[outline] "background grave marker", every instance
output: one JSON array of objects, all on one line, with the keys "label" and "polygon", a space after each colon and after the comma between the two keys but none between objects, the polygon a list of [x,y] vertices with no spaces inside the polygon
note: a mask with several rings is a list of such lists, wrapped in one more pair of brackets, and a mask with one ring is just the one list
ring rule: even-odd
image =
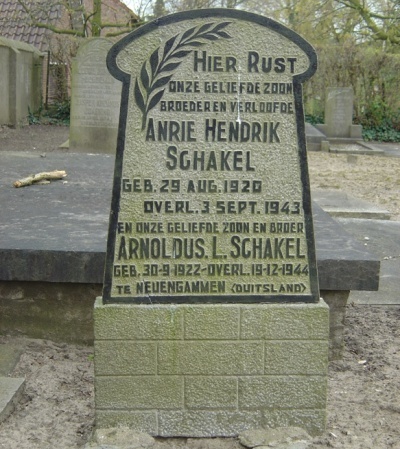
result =
[{"label": "background grave marker", "polygon": [[329,139],[355,139],[362,140],[362,125],[353,125],[353,113],[354,93],[352,87],[333,87],[327,88],[327,92],[325,104],[325,124],[320,124],[316,125],[317,129],[324,133]]},{"label": "background grave marker", "polygon": [[116,148],[121,89],[121,84],[109,74],[105,62],[106,56],[113,42],[104,38],[93,38],[82,44],[74,61],[72,67],[71,112],[70,137],[69,146],[71,150],[99,153],[114,153]]}]

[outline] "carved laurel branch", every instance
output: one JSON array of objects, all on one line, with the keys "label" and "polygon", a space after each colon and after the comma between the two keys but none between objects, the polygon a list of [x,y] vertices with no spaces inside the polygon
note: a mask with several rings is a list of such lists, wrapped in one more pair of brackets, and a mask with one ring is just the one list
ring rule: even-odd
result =
[{"label": "carved laurel branch", "polygon": [[217,24],[213,23],[207,23],[199,27],[194,27],[169,39],[165,44],[163,48],[159,47],[152,53],[149,59],[144,62],[141,68],[140,77],[137,77],[135,82],[134,93],[136,103],[142,113],[142,130],[146,127],[148,112],[155,107],[160,101],[164,94],[166,86],[172,77],[172,72],[178,68],[184,58],[190,54],[194,48],[205,45],[209,41],[215,41],[219,39],[230,39],[231,37],[224,29],[232,22],[222,22]]}]

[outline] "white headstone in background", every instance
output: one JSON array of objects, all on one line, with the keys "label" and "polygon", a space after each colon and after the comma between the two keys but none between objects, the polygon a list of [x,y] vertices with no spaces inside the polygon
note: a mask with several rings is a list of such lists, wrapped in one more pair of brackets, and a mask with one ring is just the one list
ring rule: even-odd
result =
[{"label": "white headstone in background", "polygon": [[353,99],[354,95],[351,86],[346,88],[328,88],[326,101],[325,114],[325,119],[328,129],[328,135],[334,137],[345,137],[349,136],[349,129],[352,124],[353,110]]},{"label": "white headstone in background", "polygon": [[71,116],[70,129],[70,150],[75,151],[102,153],[115,153],[116,148],[121,92],[121,83],[109,74],[106,64],[106,56],[113,43],[107,39],[99,38],[87,40],[80,48],[77,55],[72,64]]},{"label": "white headstone in background", "polygon": [[362,139],[362,129],[361,125],[353,125],[353,113],[354,93],[352,87],[338,87],[333,88],[327,88],[325,107],[325,124],[321,125],[317,125],[317,128],[329,138],[349,138]]}]

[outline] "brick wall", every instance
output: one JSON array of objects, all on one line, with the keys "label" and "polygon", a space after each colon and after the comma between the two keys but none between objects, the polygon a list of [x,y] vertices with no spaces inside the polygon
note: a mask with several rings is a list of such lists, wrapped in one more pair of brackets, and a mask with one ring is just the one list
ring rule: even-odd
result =
[{"label": "brick wall", "polygon": [[98,427],[129,426],[135,430],[161,436],[191,436],[195,437],[234,436],[247,428],[272,427],[294,425],[302,427],[312,434],[320,434],[325,428],[329,323],[329,309],[322,300],[319,304],[201,305],[104,305],[98,298],[94,312],[95,334],[95,364],[96,418]]}]

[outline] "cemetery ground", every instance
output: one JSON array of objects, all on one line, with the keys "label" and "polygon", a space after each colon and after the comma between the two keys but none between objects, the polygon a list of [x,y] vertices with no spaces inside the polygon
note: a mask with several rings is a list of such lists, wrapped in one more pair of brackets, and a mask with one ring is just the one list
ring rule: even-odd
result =
[{"label": "cemetery ground", "polygon": [[[353,303],[350,296],[346,319],[345,348],[342,360],[331,362],[329,366],[329,386],[327,431],[322,436],[313,438],[308,448],[317,449],[333,448],[348,449],[400,449],[400,326],[400,305],[372,306]],[[90,435],[94,425],[93,348],[21,337],[1,336],[0,344],[7,342],[15,345],[21,352],[20,360],[11,373],[13,377],[26,377],[26,387],[24,395],[13,414],[0,425],[0,448],[11,449],[72,449],[84,446]],[[400,158],[381,156],[358,155],[352,158],[345,154],[321,153],[310,153],[308,157],[312,189],[339,189],[357,198],[364,199],[391,212],[391,220],[400,221]],[[68,128],[55,126],[35,126],[19,129],[0,128],[0,151],[26,151],[37,152],[43,157],[51,151],[69,151],[58,146],[68,139]],[[237,449],[242,447],[236,439],[215,438],[203,440],[189,439],[157,439],[153,447],[157,449],[187,448],[192,449]],[[400,254],[394,251],[384,257],[399,258]],[[21,172],[21,178],[29,174]]]}]

